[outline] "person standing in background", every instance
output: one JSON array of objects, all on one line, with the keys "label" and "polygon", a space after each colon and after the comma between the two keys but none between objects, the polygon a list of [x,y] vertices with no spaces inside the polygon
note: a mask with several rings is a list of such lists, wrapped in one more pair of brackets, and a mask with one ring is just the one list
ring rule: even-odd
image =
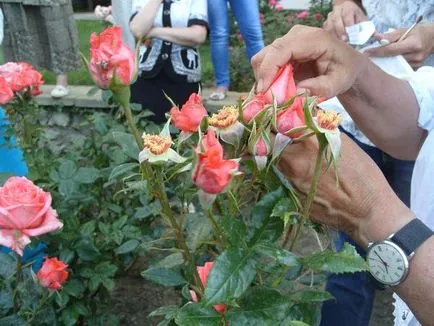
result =
[{"label": "person standing in background", "polygon": [[216,83],[216,89],[210,94],[210,99],[218,101],[224,99],[230,84],[229,63],[229,38],[230,28],[228,10],[228,2],[230,6],[246,45],[247,55],[249,60],[264,47],[262,32],[260,21],[258,0],[208,0],[208,11],[210,31],[211,53],[211,57],[214,68]]},{"label": "person standing in background", "polygon": [[[364,52],[373,57],[390,57],[402,54],[414,70],[422,65],[434,66],[434,48],[433,39],[429,37],[430,33],[424,33],[427,28],[432,29],[434,18],[434,0],[422,1],[409,0],[395,1],[367,0],[333,0],[333,9],[324,25],[324,29],[342,41],[347,42],[348,37],[344,28],[369,19],[375,24],[378,39],[385,39],[391,44]],[[325,302],[322,309],[322,315],[321,326],[368,326],[370,319],[377,285],[368,273],[329,275],[326,288],[336,299]],[[359,129],[348,115],[341,124],[346,133],[371,157],[380,168],[394,191],[406,205],[410,206],[410,193],[411,179],[414,166],[414,161],[405,161],[394,158],[375,146]],[[415,29],[403,40],[395,43],[400,37],[422,14],[423,20],[419,27]],[[405,308],[400,309],[401,304],[397,303],[396,317],[397,325],[406,325],[405,320],[399,320],[408,313]],[[341,232],[335,246],[338,251],[346,241],[355,244],[346,233]],[[356,246],[360,254],[364,255],[365,251],[361,247]],[[385,34],[390,29],[396,29],[395,31]]]},{"label": "person standing in background", "polygon": [[139,59],[139,72],[137,80],[131,87],[131,99],[133,103],[141,104],[143,109],[149,109],[155,114],[148,119],[156,123],[162,123],[166,121],[165,115],[173,105],[166,99],[165,94],[172,99],[175,104],[182,105],[187,101],[192,93],[198,93],[201,77],[201,71],[200,56],[198,48],[206,40],[208,23],[207,10],[207,0],[134,0],[130,25],[131,31],[136,40],[144,39],[148,40],[141,45]]},{"label": "person standing in background", "polygon": [[67,80],[66,73],[77,70],[81,67],[81,60],[79,54],[78,34],[73,15],[71,0],[0,0],[0,7],[3,11],[5,20],[3,52],[7,61],[19,62],[24,61],[40,69],[45,69],[57,74],[56,85],[51,94],[53,98],[61,98],[68,95]]}]

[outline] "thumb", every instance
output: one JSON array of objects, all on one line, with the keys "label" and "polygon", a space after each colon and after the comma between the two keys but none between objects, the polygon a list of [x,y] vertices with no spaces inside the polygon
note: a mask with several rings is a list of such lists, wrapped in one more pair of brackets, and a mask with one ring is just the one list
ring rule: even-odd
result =
[{"label": "thumb", "polygon": [[374,35],[374,37],[380,41],[382,40],[386,40],[390,42],[391,43],[395,42],[400,38],[403,33],[403,31],[404,30],[400,29],[398,30],[397,30],[387,33],[384,34],[376,32]]}]

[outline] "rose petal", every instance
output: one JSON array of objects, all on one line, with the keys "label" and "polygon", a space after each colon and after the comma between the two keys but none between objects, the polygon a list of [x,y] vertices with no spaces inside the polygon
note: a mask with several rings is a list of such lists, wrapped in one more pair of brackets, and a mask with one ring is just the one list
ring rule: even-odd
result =
[{"label": "rose petal", "polygon": [[22,230],[23,233],[29,236],[37,236],[51,232],[59,229],[63,227],[63,223],[57,218],[57,212],[53,209],[50,207],[46,213],[46,214],[41,225],[40,224],[37,228],[27,229]]},{"label": "rose petal", "polygon": [[1,230],[0,228],[0,245],[1,245],[5,246],[13,250],[19,254],[21,256],[23,255],[23,251],[26,245],[30,243],[31,242],[29,237],[22,233],[17,230]]}]

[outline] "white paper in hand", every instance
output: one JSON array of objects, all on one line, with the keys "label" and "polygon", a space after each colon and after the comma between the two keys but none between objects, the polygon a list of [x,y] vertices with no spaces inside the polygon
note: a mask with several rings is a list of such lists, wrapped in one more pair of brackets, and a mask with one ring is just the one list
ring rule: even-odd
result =
[{"label": "white paper in hand", "polygon": [[375,32],[375,26],[373,22],[371,21],[364,21],[364,22],[350,26],[345,28],[348,36],[349,42],[349,44],[354,45],[364,45],[365,43],[369,41],[369,40]]}]

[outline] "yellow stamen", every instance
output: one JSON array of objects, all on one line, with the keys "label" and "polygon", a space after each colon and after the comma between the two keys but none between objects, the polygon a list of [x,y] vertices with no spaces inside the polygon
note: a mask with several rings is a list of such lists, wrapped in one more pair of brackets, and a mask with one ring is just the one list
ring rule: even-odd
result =
[{"label": "yellow stamen", "polygon": [[332,110],[328,111],[319,110],[317,113],[317,120],[319,127],[320,127],[327,130],[334,130],[338,127],[342,120],[342,115]]},{"label": "yellow stamen", "polygon": [[156,155],[160,155],[166,152],[170,147],[172,143],[172,141],[170,137],[166,137],[158,135],[150,135],[145,133],[142,137],[144,142],[144,147],[148,149],[152,153]]},{"label": "yellow stamen", "polygon": [[232,106],[225,106],[216,113],[211,116],[208,120],[209,125],[210,125],[219,129],[225,129],[231,126],[237,121],[239,116],[239,112],[236,106],[234,105],[230,105]]}]

